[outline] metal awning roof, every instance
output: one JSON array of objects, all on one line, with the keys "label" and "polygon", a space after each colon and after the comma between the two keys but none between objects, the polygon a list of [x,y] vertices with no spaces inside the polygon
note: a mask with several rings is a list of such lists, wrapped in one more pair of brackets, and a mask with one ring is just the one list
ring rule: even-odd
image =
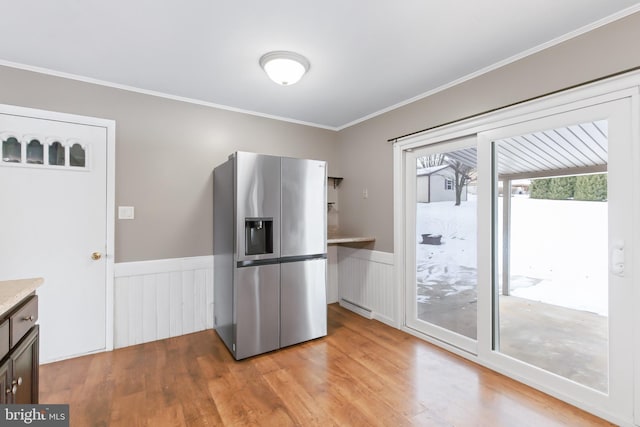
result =
[{"label": "metal awning roof", "polygon": [[[495,146],[499,179],[520,179],[606,172],[608,155],[608,124],[607,119],[574,125],[497,140]],[[475,147],[445,153],[449,159],[456,160],[475,168],[477,163],[477,151]]]},{"label": "metal awning roof", "polygon": [[527,178],[550,176],[572,175],[585,173],[606,172],[608,155],[608,123],[605,119],[592,122],[575,125],[503,139],[496,141],[496,149],[498,161],[498,174],[500,178],[508,179]]},{"label": "metal awning roof", "polygon": [[417,171],[416,175],[419,176],[427,176],[432,175],[432,174],[442,170],[450,167],[450,165],[446,164],[442,165],[424,168],[418,168]]}]

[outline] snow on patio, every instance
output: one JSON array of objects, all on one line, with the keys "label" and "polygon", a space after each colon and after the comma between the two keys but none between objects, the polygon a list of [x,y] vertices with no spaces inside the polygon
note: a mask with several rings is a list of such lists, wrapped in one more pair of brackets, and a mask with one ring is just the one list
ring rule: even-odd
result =
[{"label": "snow on patio", "polygon": [[[515,196],[512,200],[511,261],[511,295],[569,308],[597,313],[606,317],[608,310],[607,285],[607,246],[607,202],[566,201],[530,199],[526,196]],[[435,295],[441,298],[462,292],[475,292],[476,282],[477,256],[476,197],[469,194],[469,200],[456,207],[453,202],[417,203],[417,264],[418,302],[426,302]],[[442,245],[420,244],[423,234],[442,234]],[[502,243],[502,223],[500,219],[498,242]],[[502,198],[499,198],[499,212],[502,212]]]}]

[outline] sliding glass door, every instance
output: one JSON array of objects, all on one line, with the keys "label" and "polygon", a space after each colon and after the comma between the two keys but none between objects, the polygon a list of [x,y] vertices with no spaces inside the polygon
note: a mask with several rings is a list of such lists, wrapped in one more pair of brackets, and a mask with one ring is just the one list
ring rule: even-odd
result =
[{"label": "sliding glass door", "polygon": [[634,297],[632,278],[634,235],[632,225],[638,199],[634,173],[634,159],[631,97],[611,95],[556,108],[456,132],[456,138],[446,138],[446,131],[416,141],[402,152],[404,213],[403,218],[405,298],[405,327],[456,350],[486,365],[609,418],[627,420],[633,417],[632,301]]},{"label": "sliding glass door", "polygon": [[579,396],[591,405],[620,413],[628,412],[632,406],[632,365],[631,300],[633,296],[631,264],[633,205],[631,125],[629,100],[619,100],[573,110],[496,129],[479,135],[483,155],[491,158],[492,233],[480,238],[493,239],[493,257],[491,288],[492,342],[484,347],[490,359],[524,377],[528,377],[573,396]]},{"label": "sliding glass door", "polygon": [[412,240],[409,273],[413,279],[406,295],[407,315],[407,325],[465,350],[475,352],[477,336],[477,205],[476,182],[477,173],[475,137],[444,142],[415,150],[407,157],[407,181],[410,185],[412,222],[415,224],[407,238]]},{"label": "sliding glass door", "polygon": [[[606,393],[608,389],[609,306],[608,253],[608,120],[597,120],[505,138],[494,142],[497,191],[494,195],[497,206],[498,229],[497,238],[497,329],[496,350],[519,360]],[[577,173],[578,168],[587,173]]]}]

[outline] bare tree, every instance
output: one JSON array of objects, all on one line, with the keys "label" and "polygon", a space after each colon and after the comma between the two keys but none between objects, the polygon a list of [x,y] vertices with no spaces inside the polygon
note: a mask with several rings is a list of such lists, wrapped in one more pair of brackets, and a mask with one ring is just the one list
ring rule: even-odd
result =
[{"label": "bare tree", "polygon": [[455,206],[460,206],[461,202],[461,198],[462,192],[464,188],[471,180],[474,169],[458,160],[447,158],[447,163],[454,171],[454,184],[456,197]]},{"label": "bare tree", "polygon": [[439,166],[444,164],[445,158],[445,154],[433,154],[428,156],[417,158],[417,164],[418,168],[425,168]]}]

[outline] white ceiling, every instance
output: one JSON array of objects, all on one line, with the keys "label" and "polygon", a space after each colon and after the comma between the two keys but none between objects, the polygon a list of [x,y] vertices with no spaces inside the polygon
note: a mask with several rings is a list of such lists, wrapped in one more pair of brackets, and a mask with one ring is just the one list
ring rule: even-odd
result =
[{"label": "white ceiling", "polygon": [[[334,129],[339,129],[491,66],[555,40],[638,10],[640,2],[633,0],[447,0],[359,0],[269,0],[222,1],[218,0],[0,0],[2,23],[0,31],[0,63],[13,63],[173,96]],[[304,55],[312,62],[310,71],[296,86],[280,87],[269,80],[258,65],[259,56],[271,50],[292,50]]]}]

